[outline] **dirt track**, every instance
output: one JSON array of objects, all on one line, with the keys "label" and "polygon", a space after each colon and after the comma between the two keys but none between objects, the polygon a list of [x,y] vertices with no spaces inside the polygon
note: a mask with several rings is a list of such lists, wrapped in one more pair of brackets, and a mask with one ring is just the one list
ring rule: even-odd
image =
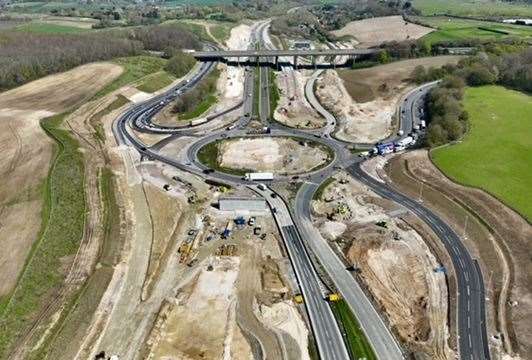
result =
[{"label": "dirt track", "polygon": [[0,160],[0,172],[3,176],[3,183],[0,189],[0,211],[2,218],[0,229],[0,245],[4,250],[0,255],[0,265],[3,270],[0,275],[0,295],[6,294],[14,286],[17,276],[40,227],[40,213],[42,205],[40,186],[47,175],[52,154],[52,142],[40,127],[39,120],[46,117],[63,112],[77,104],[81,103],[123,72],[119,66],[108,63],[96,63],[82,66],[61,74],[52,75],[0,94],[0,120],[9,125],[0,135],[0,150],[3,155]]},{"label": "dirt track", "polygon": [[532,358],[532,345],[531,340],[532,328],[530,318],[532,311],[532,270],[530,261],[531,253],[532,226],[516,213],[483,191],[462,186],[452,182],[439,171],[428,158],[426,151],[417,151],[400,156],[391,162],[387,171],[396,186],[404,192],[413,196],[419,196],[420,180],[424,181],[423,199],[429,205],[438,211],[449,224],[460,234],[464,233],[465,218],[468,217],[466,232],[467,237],[466,244],[476,257],[479,257],[489,299],[487,304],[489,333],[502,332],[506,349],[518,352],[522,358]]}]

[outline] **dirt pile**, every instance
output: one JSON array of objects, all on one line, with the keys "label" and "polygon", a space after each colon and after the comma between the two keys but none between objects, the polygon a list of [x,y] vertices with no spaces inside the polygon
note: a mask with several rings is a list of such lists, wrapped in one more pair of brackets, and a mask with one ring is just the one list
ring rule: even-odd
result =
[{"label": "dirt pile", "polygon": [[372,101],[361,103],[353,102],[341,79],[338,76],[336,72],[328,70],[317,80],[316,94],[319,100],[325,108],[332,112],[338,120],[335,136],[342,140],[358,143],[372,143],[384,138],[390,134],[392,130],[392,115],[395,109],[394,106],[399,97],[397,93],[393,99],[379,99]]},{"label": "dirt pile", "polygon": [[278,105],[274,113],[274,119],[288,126],[297,128],[310,129],[320,128],[325,125],[325,119],[320,116],[311,106],[306,99],[304,92],[304,86],[310,77],[311,73],[288,69],[277,73],[276,81],[280,94]]},{"label": "dirt pile", "polygon": [[396,332],[412,351],[419,352],[436,359],[446,359],[452,355],[448,345],[447,310],[447,289],[444,273],[434,271],[440,264],[420,235],[402,219],[409,214],[394,204],[379,197],[357,181],[344,175],[338,175],[333,183],[327,186],[323,193],[321,200],[313,202],[313,212],[318,215],[317,224],[325,237],[334,241],[344,253],[347,261],[353,264],[360,278],[384,312]]},{"label": "dirt pile", "polygon": [[246,169],[258,171],[269,171],[284,174],[291,174],[307,172],[325,163],[329,160],[329,155],[321,146],[306,143],[308,142],[297,141],[291,138],[273,137],[266,138],[242,138],[235,140],[229,140],[225,141],[220,144],[218,161],[221,166],[236,169]]}]

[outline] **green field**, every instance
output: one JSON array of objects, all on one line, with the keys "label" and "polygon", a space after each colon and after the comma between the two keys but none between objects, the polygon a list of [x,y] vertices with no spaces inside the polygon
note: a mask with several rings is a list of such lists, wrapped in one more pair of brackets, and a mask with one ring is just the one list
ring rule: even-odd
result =
[{"label": "green field", "polygon": [[148,56],[136,56],[132,57],[128,57],[116,59],[112,61],[123,67],[124,71],[118,78],[98,92],[95,96],[95,98],[103,96],[125,85],[138,80],[146,76],[162,71],[167,60],[156,57]]},{"label": "green field", "polygon": [[356,318],[351,311],[348,305],[344,300],[339,300],[341,301],[330,303],[334,314],[346,335],[348,348],[352,358],[356,359],[377,360],[375,355],[360,326]]},{"label": "green field", "polygon": [[532,6],[521,3],[510,3],[501,1],[479,0],[412,0],[413,6],[421,11],[423,15],[434,15],[447,14],[463,16],[475,16],[477,17],[500,16],[532,17]]},{"label": "green field", "polygon": [[67,257],[74,255],[83,236],[85,219],[85,204],[83,156],[78,150],[78,142],[65,130],[60,128],[65,115],[56,115],[41,122],[43,128],[49,136],[57,142],[57,150],[43,191],[44,201],[42,216],[42,225],[38,240],[34,244],[18,282],[8,301],[3,303],[0,309],[0,358],[5,358],[6,352],[14,343],[18,334],[29,325],[38,310],[52,293],[53,289],[57,289],[63,282],[65,275],[64,262]]},{"label": "green field", "polygon": [[[532,38],[532,27],[498,23],[485,21],[452,18],[440,16],[434,17],[412,17],[412,20],[437,29],[437,31],[425,35],[422,39],[432,43],[442,41],[448,41],[470,39],[474,38],[479,39],[496,39],[510,36],[526,38]],[[499,32],[505,32],[505,34]]]},{"label": "green field", "polygon": [[50,23],[42,22],[28,22],[15,27],[15,30],[20,31],[34,33],[59,34],[76,34],[91,31],[91,29],[87,29],[73,26],[62,25]]},{"label": "green field", "polygon": [[165,87],[171,84],[175,79],[175,77],[165,71],[161,71],[148,76],[137,86],[137,89],[144,92],[152,93]]},{"label": "green field", "polygon": [[486,86],[477,88],[467,88],[464,99],[464,105],[469,114],[471,129],[463,141],[455,145],[437,149],[432,152],[433,161],[448,176],[460,183],[486,190],[519,212],[530,221],[532,220],[532,146],[532,96],[497,86]]}]

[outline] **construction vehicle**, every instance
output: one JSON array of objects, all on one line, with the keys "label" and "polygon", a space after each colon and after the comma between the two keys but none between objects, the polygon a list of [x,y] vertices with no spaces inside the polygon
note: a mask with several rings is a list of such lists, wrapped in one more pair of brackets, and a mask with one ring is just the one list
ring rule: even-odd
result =
[{"label": "construction vehicle", "polygon": [[328,294],[326,298],[329,302],[336,302],[342,299],[339,293],[330,293],[332,294]]},{"label": "construction vehicle", "polygon": [[300,294],[298,294],[294,296],[294,301],[298,304],[302,304],[304,300],[302,295]]},{"label": "construction vehicle", "polygon": [[248,225],[252,226],[255,225],[255,219],[256,221],[255,217],[250,217],[250,219],[248,221]]},{"label": "construction vehicle", "polygon": [[233,226],[234,222],[230,220],[227,224],[223,232],[222,233],[222,238],[225,239],[229,237],[233,228]]}]

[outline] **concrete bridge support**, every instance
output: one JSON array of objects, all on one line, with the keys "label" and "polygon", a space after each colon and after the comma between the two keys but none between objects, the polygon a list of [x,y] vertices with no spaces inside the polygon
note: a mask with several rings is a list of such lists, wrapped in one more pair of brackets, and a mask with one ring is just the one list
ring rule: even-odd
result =
[{"label": "concrete bridge support", "polygon": [[296,54],[293,58],[293,66],[294,70],[297,70],[297,65],[298,57]]}]

